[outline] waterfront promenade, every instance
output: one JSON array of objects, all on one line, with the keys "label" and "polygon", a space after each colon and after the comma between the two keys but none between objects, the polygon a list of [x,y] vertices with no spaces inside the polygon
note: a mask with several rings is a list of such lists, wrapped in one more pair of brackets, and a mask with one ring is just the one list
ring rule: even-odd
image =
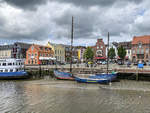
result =
[{"label": "waterfront promenade", "polygon": [[[134,73],[145,74],[149,74],[150,76],[150,66],[144,66],[144,68],[140,69],[136,66],[134,65],[129,66],[131,67],[127,67],[127,65],[120,65],[114,64],[110,64],[109,66],[109,70],[112,71],[117,71],[119,73],[125,73],[123,74],[130,73]],[[88,71],[92,73],[96,73],[95,72],[99,73],[106,72],[107,66],[108,65],[98,65],[95,67],[86,67],[85,64],[81,64],[77,66],[77,64],[73,64],[73,72],[78,73],[83,72],[83,73]],[[70,65],[68,64],[66,65],[57,65],[57,69],[58,68],[64,70],[69,71]],[[40,67],[40,65],[35,65],[33,66],[26,66],[25,68],[29,70],[38,70]],[[55,69],[56,67],[55,65],[41,65],[41,68],[44,69]]]}]

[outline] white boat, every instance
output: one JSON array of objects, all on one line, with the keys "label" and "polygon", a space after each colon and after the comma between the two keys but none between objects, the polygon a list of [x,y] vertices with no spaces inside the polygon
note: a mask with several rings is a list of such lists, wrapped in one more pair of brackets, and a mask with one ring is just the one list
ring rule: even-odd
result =
[{"label": "white boat", "polygon": [[0,59],[0,79],[12,79],[16,78],[14,79],[19,78],[27,78],[28,76],[27,72],[24,71],[24,60],[22,59],[15,59],[12,58],[8,59]]}]

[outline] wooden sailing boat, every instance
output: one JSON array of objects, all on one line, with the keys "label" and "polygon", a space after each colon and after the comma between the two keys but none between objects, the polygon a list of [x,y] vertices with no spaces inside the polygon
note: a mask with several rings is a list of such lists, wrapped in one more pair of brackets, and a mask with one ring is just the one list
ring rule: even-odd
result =
[{"label": "wooden sailing boat", "polygon": [[71,36],[71,53],[70,58],[71,56],[70,65],[70,72],[62,72],[57,70],[57,67],[54,71],[54,75],[57,79],[62,80],[74,80],[74,77],[72,75],[72,50],[73,46],[72,48],[73,42],[73,16],[72,19],[72,23]]},{"label": "wooden sailing boat", "polygon": [[117,73],[115,72],[109,73],[109,38],[110,40],[109,35],[109,31],[108,33],[108,37],[107,50],[107,72],[102,74],[98,74],[93,76],[89,76],[89,78],[105,78],[109,80],[109,82],[116,81],[117,75]]},{"label": "wooden sailing boat", "polygon": [[[75,77],[75,79],[77,82],[88,83],[108,83],[115,80],[117,76],[117,73],[109,73],[109,55],[108,53],[107,55],[107,73],[94,75],[90,76],[87,78]],[[109,50],[109,31],[108,33],[108,43],[107,54],[108,52]]]}]

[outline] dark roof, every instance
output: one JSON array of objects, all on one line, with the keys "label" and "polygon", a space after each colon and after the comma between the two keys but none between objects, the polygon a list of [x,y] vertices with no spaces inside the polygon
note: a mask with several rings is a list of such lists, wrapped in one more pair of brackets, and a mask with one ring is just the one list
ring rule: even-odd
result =
[{"label": "dark roof", "polygon": [[0,45],[0,50],[11,50],[13,47],[13,45]]},{"label": "dark roof", "polygon": [[33,44],[24,43],[20,42],[16,42],[15,44],[14,42],[14,46],[16,44],[20,46],[22,48],[27,49]]}]

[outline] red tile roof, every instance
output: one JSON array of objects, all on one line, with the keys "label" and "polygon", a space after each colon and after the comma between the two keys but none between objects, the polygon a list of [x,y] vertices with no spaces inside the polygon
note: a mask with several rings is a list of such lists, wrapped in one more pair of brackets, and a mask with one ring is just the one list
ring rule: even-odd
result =
[{"label": "red tile roof", "polygon": [[137,43],[142,42],[142,44],[149,44],[150,42],[150,35],[146,35],[144,36],[135,36],[132,41],[132,44],[139,44]]}]

